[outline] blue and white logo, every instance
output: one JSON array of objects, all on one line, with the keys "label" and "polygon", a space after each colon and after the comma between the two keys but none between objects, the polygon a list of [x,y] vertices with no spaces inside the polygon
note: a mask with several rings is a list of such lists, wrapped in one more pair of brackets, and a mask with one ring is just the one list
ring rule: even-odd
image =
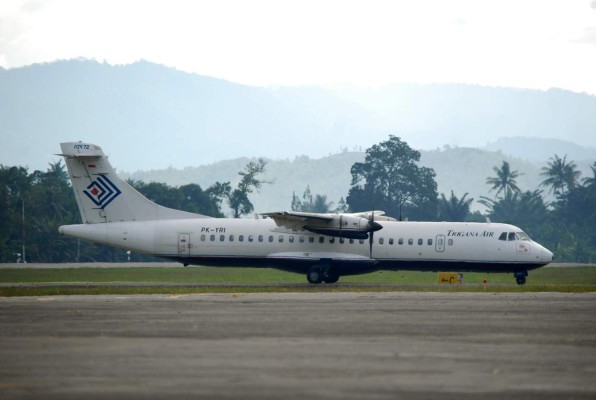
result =
[{"label": "blue and white logo", "polygon": [[102,209],[109,205],[113,200],[121,194],[121,192],[114,183],[110,181],[107,177],[102,175],[97,177],[95,181],[94,181],[83,191],[94,204]]}]

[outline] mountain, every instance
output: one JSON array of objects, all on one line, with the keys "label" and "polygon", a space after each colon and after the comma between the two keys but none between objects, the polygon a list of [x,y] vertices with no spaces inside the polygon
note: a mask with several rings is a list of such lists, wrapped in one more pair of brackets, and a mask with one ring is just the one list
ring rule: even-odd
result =
[{"label": "mountain", "polygon": [[61,141],[81,140],[96,143],[112,156],[113,163],[123,169],[181,167],[246,156],[292,157],[298,154],[321,156],[380,131],[376,118],[369,112],[339,98],[331,92],[319,88],[273,89],[251,87],[187,73],[147,62],[118,66],[112,66],[91,61],[71,60],[0,71],[0,134],[3,144],[0,150],[0,162],[7,165],[28,165],[33,168],[45,168]]},{"label": "mountain", "polygon": [[[375,89],[300,87],[265,88],[252,87],[188,73],[145,61],[127,65],[113,66],[88,60],[69,60],[0,71],[0,165],[27,165],[32,169],[46,169],[48,162],[57,160],[58,142],[80,140],[100,144],[120,169],[130,171],[204,165],[222,160],[262,156],[275,160],[291,159],[303,155],[317,159],[344,149],[352,150],[363,149],[387,139],[389,133],[400,136],[414,148],[426,150],[437,149],[447,144],[463,147],[482,147],[505,136],[537,137],[569,140],[583,146],[596,147],[596,97],[562,90],[539,91],[460,85],[398,85]],[[521,145],[517,157],[530,160],[534,148]]]},{"label": "mountain", "polygon": [[[392,129],[397,129],[413,148],[428,149],[446,144],[464,147],[481,147],[502,137],[523,137],[561,139],[584,146],[596,147],[596,97],[558,89],[551,89],[547,91],[489,87],[455,84],[428,85],[403,84],[373,89],[361,89],[350,87],[340,87],[335,91],[338,95],[380,115]],[[522,159],[532,152],[532,148],[526,148]]]},{"label": "mountain", "polygon": [[567,156],[567,160],[583,161],[596,159],[596,148],[592,147],[584,147],[565,140],[555,139],[540,139],[524,137],[514,137],[510,138],[501,138],[494,142],[489,144],[484,148],[490,151],[500,151],[508,155],[536,162],[540,162],[547,160],[555,154],[561,157]]}]

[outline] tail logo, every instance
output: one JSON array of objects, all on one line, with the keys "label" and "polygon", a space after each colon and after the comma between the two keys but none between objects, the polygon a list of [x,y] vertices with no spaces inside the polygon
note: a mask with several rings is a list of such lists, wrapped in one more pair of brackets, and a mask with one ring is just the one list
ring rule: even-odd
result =
[{"label": "tail logo", "polygon": [[115,184],[108,179],[107,176],[102,175],[97,177],[83,192],[95,205],[103,209],[107,206],[117,197],[122,193]]}]

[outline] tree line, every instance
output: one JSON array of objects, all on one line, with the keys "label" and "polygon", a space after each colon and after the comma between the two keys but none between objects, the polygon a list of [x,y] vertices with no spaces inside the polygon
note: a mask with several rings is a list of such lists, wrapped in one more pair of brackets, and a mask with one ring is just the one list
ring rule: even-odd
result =
[{"label": "tree line", "polygon": [[[60,161],[50,164],[46,172],[36,170],[30,174],[27,168],[19,166],[8,167],[0,165],[0,262],[115,262],[131,260],[136,261],[154,261],[154,257],[128,253],[120,249],[62,236],[57,232],[60,225],[81,224],[81,218],[64,164]],[[260,179],[259,175],[265,171],[266,161],[260,159],[255,162],[250,162],[239,174],[241,178],[236,189],[228,182],[217,182],[205,190],[195,183],[174,187],[158,182],[147,183],[140,181],[128,180],[129,184],[149,199],[160,205],[214,217],[225,217],[222,208],[225,201],[235,218],[253,212],[253,206],[249,199],[248,195],[270,181]]]},{"label": "tree line", "polygon": [[[523,191],[517,186],[517,180],[523,172],[512,170],[507,162],[494,167],[494,175],[486,179],[488,195],[476,200],[486,208],[484,212],[470,212],[474,200],[465,193],[461,195],[438,193],[434,170],[419,165],[420,153],[396,136],[391,136],[386,140],[367,149],[364,162],[358,162],[351,166],[352,182],[348,194],[335,205],[323,194],[313,194],[308,186],[301,197],[293,193],[290,208],[295,211],[320,212],[342,212],[372,210],[383,210],[389,215],[402,220],[484,222],[487,217],[494,222],[510,223],[523,229],[534,239],[555,252],[558,261],[596,263],[596,161],[592,167],[592,176],[582,178],[574,162],[554,154],[542,170],[544,181],[535,190]],[[30,172],[22,166],[0,166],[0,262],[13,262],[24,259],[29,262],[63,262],[126,261],[129,257],[123,250],[61,236],[57,230],[60,225],[81,223],[80,215],[64,165],[60,161],[49,165],[47,171]],[[234,189],[229,182],[217,182],[205,189],[194,183],[173,188],[165,183],[129,181],[132,186],[151,200],[164,206],[215,217],[224,217],[222,209],[225,203],[235,218],[252,213],[254,208],[248,195],[273,182],[260,178],[266,171],[267,162],[261,159],[248,163],[240,173],[240,181]],[[555,200],[547,204],[543,197],[544,191],[555,196]],[[133,254],[132,261],[150,260],[150,257]]]},{"label": "tree line", "polygon": [[[554,251],[558,261],[595,263],[596,259],[596,161],[591,168],[593,176],[582,178],[575,163],[555,154],[542,169],[543,182],[533,190],[522,191],[517,184],[517,180],[523,173],[512,169],[506,161],[492,169],[496,175],[487,177],[488,195],[476,200],[486,208],[484,212],[470,211],[474,198],[469,198],[467,192],[458,197],[452,190],[450,195],[438,194],[434,170],[419,165],[420,153],[396,136],[390,136],[388,140],[366,149],[365,162],[354,164],[351,169],[352,183],[344,205],[340,200],[342,208],[320,207],[327,202],[324,196],[310,193],[308,187],[302,198],[324,200],[313,203],[319,205],[316,212],[383,210],[389,215],[401,220],[483,222],[487,220],[515,225],[525,230],[532,238]],[[292,208],[298,211],[312,211],[303,207],[300,198],[293,193]],[[549,203],[545,201],[543,195],[545,191],[555,196],[555,200]]]}]

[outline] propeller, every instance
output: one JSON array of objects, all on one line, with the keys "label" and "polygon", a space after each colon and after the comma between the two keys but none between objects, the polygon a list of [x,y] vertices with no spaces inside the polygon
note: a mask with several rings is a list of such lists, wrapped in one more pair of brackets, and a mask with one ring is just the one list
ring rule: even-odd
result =
[{"label": "propeller", "polygon": [[374,221],[375,199],[375,193],[374,186],[373,184],[372,203],[372,211],[370,219],[368,224],[369,238],[369,257],[372,261],[372,253],[374,238],[374,232],[379,230],[383,227],[378,223]]},{"label": "propeller", "polygon": [[[374,230],[371,229],[369,235],[369,258],[372,259],[372,252],[374,237]],[[370,222],[369,223],[371,226],[372,228],[372,224],[375,223],[374,220],[374,211],[373,209],[371,216]]]},{"label": "propeller", "polygon": [[369,233],[369,255],[372,260],[372,251],[374,239],[374,232],[379,230],[382,229],[382,225],[374,221],[374,211],[372,211],[370,220],[369,221],[367,229]]}]

